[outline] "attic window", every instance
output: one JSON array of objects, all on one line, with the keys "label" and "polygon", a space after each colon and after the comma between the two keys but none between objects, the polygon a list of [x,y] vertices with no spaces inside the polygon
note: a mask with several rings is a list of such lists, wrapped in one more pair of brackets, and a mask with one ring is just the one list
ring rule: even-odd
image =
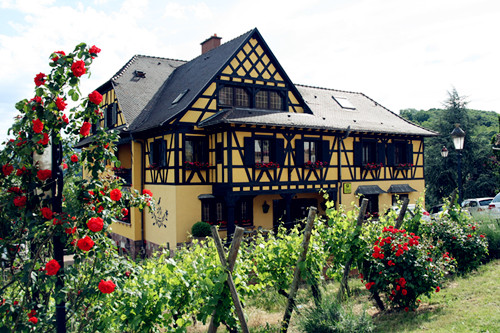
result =
[{"label": "attic window", "polygon": [[180,93],[174,100],[172,103],[172,105],[176,104],[181,101],[182,98],[186,95],[189,90],[190,89],[186,89]]},{"label": "attic window", "polygon": [[135,76],[139,78],[146,78],[146,74],[145,72],[136,70],[135,72]]},{"label": "attic window", "polygon": [[344,109],[349,109],[353,110],[357,109],[355,107],[347,98],[343,97],[336,97],[332,96],[333,99]]}]

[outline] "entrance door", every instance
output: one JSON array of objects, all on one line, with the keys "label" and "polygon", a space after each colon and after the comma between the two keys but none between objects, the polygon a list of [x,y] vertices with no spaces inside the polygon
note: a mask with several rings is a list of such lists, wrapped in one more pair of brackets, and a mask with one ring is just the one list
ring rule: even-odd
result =
[{"label": "entrance door", "polygon": [[317,208],[318,204],[317,199],[309,198],[302,198],[300,199],[292,199],[291,203],[291,207],[290,218],[287,218],[286,205],[286,201],[282,199],[278,200],[273,200],[273,227],[277,230],[278,225],[282,224],[288,229],[293,228],[294,225],[302,220],[308,216],[308,210],[311,205]]}]

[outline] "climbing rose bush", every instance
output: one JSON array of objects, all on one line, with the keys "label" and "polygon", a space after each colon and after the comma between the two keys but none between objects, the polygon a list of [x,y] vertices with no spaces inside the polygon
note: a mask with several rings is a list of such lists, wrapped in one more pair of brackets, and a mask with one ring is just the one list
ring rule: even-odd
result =
[{"label": "climbing rose bush", "polygon": [[370,259],[364,263],[361,276],[366,288],[373,294],[383,294],[391,307],[405,311],[414,310],[419,306],[418,298],[422,295],[429,295],[440,290],[440,286],[446,274],[453,271],[455,266],[455,260],[447,253],[443,253],[426,239],[412,233],[408,233],[405,229],[398,229],[390,226],[383,228],[383,233],[375,242],[370,252]]}]

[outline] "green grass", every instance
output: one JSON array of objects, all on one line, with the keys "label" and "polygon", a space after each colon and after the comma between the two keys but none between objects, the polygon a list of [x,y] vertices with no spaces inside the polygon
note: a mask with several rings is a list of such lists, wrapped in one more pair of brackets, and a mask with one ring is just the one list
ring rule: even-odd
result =
[{"label": "green grass", "polygon": [[[348,304],[359,314],[364,310],[373,317],[377,332],[500,332],[500,260],[497,259],[479,267],[477,271],[468,274],[464,276],[450,278],[443,286],[440,292],[433,294],[432,298],[422,297],[422,304],[417,311],[408,313],[402,312],[380,312],[369,298],[368,292],[358,279],[351,279],[349,283],[353,294]],[[264,309],[268,313],[283,313],[286,301],[283,296],[271,292],[263,294],[247,303],[248,307]],[[309,290],[302,288],[298,292],[297,303],[301,309],[312,305],[312,297]],[[250,332],[279,332],[279,323],[274,322],[265,327],[251,327]],[[327,283],[322,297],[336,297],[338,285],[334,283]],[[294,313],[288,333],[299,332],[298,325],[298,315]]]}]

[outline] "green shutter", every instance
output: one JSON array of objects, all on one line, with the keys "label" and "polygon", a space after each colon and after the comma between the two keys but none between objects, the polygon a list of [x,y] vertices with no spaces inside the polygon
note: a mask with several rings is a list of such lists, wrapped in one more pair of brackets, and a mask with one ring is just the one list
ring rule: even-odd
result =
[{"label": "green shutter", "polygon": [[295,140],[295,164],[298,168],[299,167],[303,166],[305,162],[304,159],[304,140],[303,140],[297,139],[299,140]]},{"label": "green shutter", "polygon": [[150,166],[155,163],[155,158],[157,158],[154,155],[155,148],[154,150],[155,143],[154,141],[149,144],[149,160]]},{"label": "green shutter", "polygon": [[244,165],[249,166],[253,166],[255,163],[255,148],[254,139],[251,137],[245,137],[244,140]]},{"label": "green shutter", "polygon": [[165,162],[167,161],[166,157],[166,153],[167,149],[166,148],[167,144],[166,140],[162,140],[160,141],[159,154],[159,162],[160,166],[165,167],[167,163]]},{"label": "green shutter", "polygon": [[376,146],[376,163],[381,163],[384,165],[386,165],[386,161],[385,144],[383,143],[377,143]]},{"label": "green shutter", "polygon": [[390,166],[394,166],[395,164],[395,144],[393,143],[389,143],[387,146],[387,165]]},{"label": "green shutter", "polygon": [[407,144],[406,151],[407,154],[406,159],[406,163],[409,163],[413,164],[413,144]]},{"label": "green shutter", "polygon": [[276,144],[274,145],[274,149],[275,149],[274,153],[271,157],[271,159],[274,154],[275,160],[278,164],[279,162],[280,167],[282,167],[285,161],[284,143],[284,139],[276,139]]},{"label": "green shutter", "polygon": [[363,161],[363,157],[362,154],[363,150],[363,146],[362,142],[354,142],[353,145],[353,160],[354,166],[361,166]]},{"label": "green shutter", "polygon": [[329,149],[329,141],[324,141],[321,141],[321,158],[321,162],[325,162],[329,164],[330,164],[330,157],[331,155]]}]

